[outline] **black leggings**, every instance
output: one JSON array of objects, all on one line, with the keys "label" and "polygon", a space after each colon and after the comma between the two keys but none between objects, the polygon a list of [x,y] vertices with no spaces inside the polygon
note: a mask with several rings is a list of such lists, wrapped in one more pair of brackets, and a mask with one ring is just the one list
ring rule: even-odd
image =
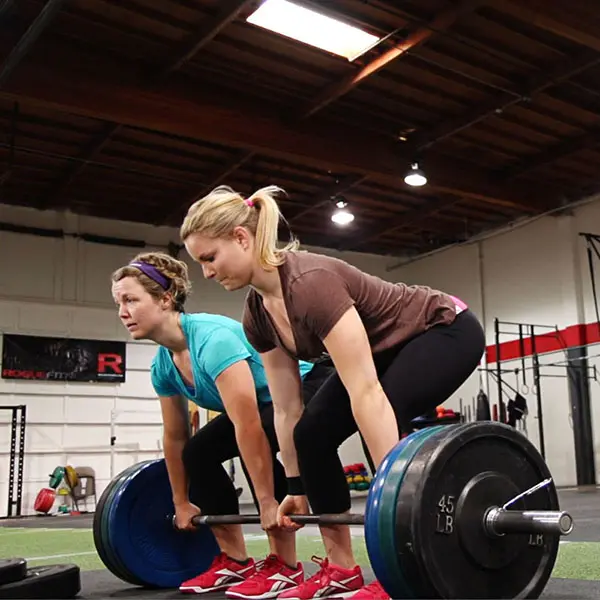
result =
[{"label": "black leggings", "polygon": [[[460,387],[476,368],[485,350],[485,338],[482,326],[471,311],[467,310],[458,315],[453,324],[436,326],[409,341],[374,356],[375,365],[383,388],[393,408],[400,432],[412,432],[411,420],[428,412],[444,402]],[[352,413],[349,397],[338,375],[334,373],[329,377],[306,408],[294,431],[294,436],[301,476],[313,513],[341,513],[350,509],[350,492],[338,454],[338,447],[358,429]]]},{"label": "black leggings", "polygon": [[[234,485],[222,463],[240,455],[233,424],[226,413],[222,413],[207,423],[189,440],[184,448],[182,456],[189,482],[189,491],[190,501],[198,506],[204,515],[239,514],[239,504]],[[271,448],[273,461],[275,497],[280,503],[287,494],[286,476],[283,466],[276,457],[279,448],[274,427],[274,418],[272,402],[259,406],[262,424]],[[317,363],[303,381],[303,402],[307,405],[324,381],[334,372],[332,368]],[[251,480],[242,459],[241,464],[247,479],[256,508],[259,508]]]}]

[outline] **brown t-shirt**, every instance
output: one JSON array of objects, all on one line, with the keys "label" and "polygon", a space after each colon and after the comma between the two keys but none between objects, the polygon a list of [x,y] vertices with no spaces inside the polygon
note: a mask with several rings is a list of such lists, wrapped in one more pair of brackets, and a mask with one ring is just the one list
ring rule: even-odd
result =
[{"label": "brown t-shirt", "polygon": [[[435,325],[452,323],[456,316],[456,303],[451,296],[424,286],[409,286],[403,283],[392,283],[366,273],[339,259],[309,252],[288,252],[284,263],[278,267],[285,306],[296,343],[297,359],[311,361],[321,358],[327,352],[322,341],[345,312],[354,305],[365,327],[374,354],[411,338]],[[251,290],[247,296],[242,322],[248,339],[258,352],[266,352],[278,346],[291,355],[282,342],[258,292]]]}]

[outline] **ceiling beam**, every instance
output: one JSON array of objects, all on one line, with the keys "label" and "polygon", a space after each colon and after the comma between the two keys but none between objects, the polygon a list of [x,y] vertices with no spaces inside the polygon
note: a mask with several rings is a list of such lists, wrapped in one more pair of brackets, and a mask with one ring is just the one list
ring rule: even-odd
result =
[{"label": "ceiling beam", "polygon": [[228,177],[240,168],[255,156],[255,152],[251,151],[242,151],[224,165],[218,168],[214,174],[209,177],[209,183],[204,185],[182,202],[173,206],[166,207],[166,211],[159,215],[156,221],[156,225],[170,225],[182,218],[191,204],[220,184]]},{"label": "ceiling beam", "polygon": [[[138,72],[124,64],[101,63],[80,53],[77,62],[72,61],[72,48],[55,42],[44,46],[39,63],[28,61],[15,72],[6,89],[0,91],[0,97],[11,100],[19,99],[51,109],[126,125],[220,144],[337,172],[350,172],[396,186],[404,187],[403,175],[413,157],[393,138],[356,129],[352,130],[350,141],[348,128],[319,119],[298,123],[284,121],[278,117],[279,107],[248,97],[240,98],[217,88],[216,84],[206,85],[192,84],[174,73],[168,86],[159,92],[136,84]],[[447,156],[430,153],[428,157],[430,188],[487,203],[526,209],[541,209],[556,205],[556,193],[539,185],[521,185],[517,188],[493,184],[487,172]],[[53,69],[46,69],[47,64],[53,64]]]},{"label": "ceiling beam", "polygon": [[511,180],[521,175],[533,170],[555,163],[568,156],[584,150],[594,148],[600,144],[600,129],[596,128],[585,133],[562,141],[551,146],[542,152],[516,162],[501,170],[500,180],[505,181]]},{"label": "ceiling beam", "polygon": [[[46,29],[53,20],[64,4],[66,0],[49,0],[43,7],[38,15],[12,49],[10,53],[5,59],[0,68],[0,87],[4,86],[15,69],[21,62],[31,49],[40,36]],[[2,8],[2,12],[11,8],[11,3],[7,2]]]},{"label": "ceiling beam", "polygon": [[311,199],[306,202],[304,208],[292,217],[289,221],[290,226],[292,226],[300,221],[300,219],[317,209],[327,204],[332,204],[333,197],[342,194],[359,185],[368,179],[365,175],[349,175],[344,177],[327,187]]},{"label": "ceiling beam", "polygon": [[348,243],[341,249],[347,251],[356,249],[387,234],[398,231],[403,230],[416,224],[421,220],[434,214],[459,202],[459,199],[452,197],[442,197],[427,205],[410,210],[395,217],[387,221],[384,225],[362,232],[360,238]]},{"label": "ceiling beam", "polygon": [[354,72],[326,87],[323,91],[302,114],[300,118],[308,118],[331,103],[349,92],[366,79],[379,71],[392,62],[435,35],[448,29],[464,14],[473,11],[491,0],[463,0],[442,10],[428,24],[419,26],[407,34],[404,39]]},{"label": "ceiling beam", "polygon": [[[574,23],[572,5],[562,0],[552,2],[545,0],[541,2],[523,2],[523,0],[505,0],[497,7],[500,11],[517,19],[586,47],[593,49],[600,53],[600,35],[585,32],[587,22]],[[592,1],[589,6],[597,11]],[[543,3],[544,7],[540,8]]]},{"label": "ceiling beam", "polygon": [[71,185],[90,162],[94,160],[110,140],[122,126],[114,123],[106,122],[100,132],[96,134],[81,152],[71,166],[67,168],[57,184],[51,192],[45,196],[41,203],[39,208],[43,209],[51,206],[56,209],[61,209],[70,205],[66,192]]},{"label": "ceiling beam", "polygon": [[[191,59],[225,27],[239,16],[241,11],[250,4],[250,0],[230,0],[222,5],[218,13],[202,22],[198,30],[191,35],[183,44],[184,48],[179,56],[158,73],[149,77],[147,84],[157,86],[163,84],[168,77]],[[77,162],[69,169],[65,173],[58,184],[50,194],[42,200],[42,208],[49,205],[60,207],[65,205],[64,201],[67,197],[65,193],[74,180],[78,177],[85,168],[123,127],[121,123],[107,122],[104,129],[100,134],[93,137],[78,157]]]},{"label": "ceiling beam", "polygon": [[183,44],[184,48],[180,56],[164,69],[159,75],[159,80],[180,69],[184,64],[190,60],[203,48],[210,42],[227,26],[232,22],[247,8],[256,0],[220,0],[218,13],[202,22],[198,30],[189,37]]},{"label": "ceiling beam", "polygon": [[509,107],[522,101],[529,101],[531,97],[585,70],[600,64],[600,53],[586,48],[575,56],[566,56],[551,67],[546,69],[540,69],[519,85],[515,85],[512,92],[501,92],[485,100],[479,104],[466,109],[464,113],[452,118],[443,119],[431,128],[415,132],[408,141],[414,153],[420,153],[442,140],[446,139],[492,115],[496,115]]},{"label": "ceiling beam", "polygon": [[2,0],[2,2],[0,5],[0,23],[1,23],[3,19],[9,15],[14,7],[15,1],[16,0]]}]

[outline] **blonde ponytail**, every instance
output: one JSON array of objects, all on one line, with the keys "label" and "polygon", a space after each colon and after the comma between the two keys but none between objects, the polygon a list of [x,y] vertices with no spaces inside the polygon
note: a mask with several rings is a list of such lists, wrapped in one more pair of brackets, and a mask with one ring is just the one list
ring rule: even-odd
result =
[{"label": "blonde ponytail", "polygon": [[285,220],[275,199],[276,194],[286,192],[277,186],[267,186],[256,191],[247,199],[227,186],[219,186],[204,197],[194,203],[189,209],[180,229],[180,236],[183,242],[195,232],[211,238],[222,238],[230,236],[235,228],[239,226],[246,227],[255,238],[258,257],[261,267],[268,270],[277,266],[283,262],[285,252],[296,251],[300,245],[295,239],[282,248],[277,247],[279,220]]},{"label": "blonde ponytail", "polygon": [[300,245],[297,240],[293,240],[280,250],[277,246],[279,221],[285,220],[275,199],[276,193],[285,193],[282,189],[276,186],[268,186],[258,190],[248,198],[247,202],[258,209],[258,217],[255,234],[256,244],[258,256],[261,266],[266,269],[273,268],[279,265],[283,260],[283,253],[289,251],[296,251]]}]

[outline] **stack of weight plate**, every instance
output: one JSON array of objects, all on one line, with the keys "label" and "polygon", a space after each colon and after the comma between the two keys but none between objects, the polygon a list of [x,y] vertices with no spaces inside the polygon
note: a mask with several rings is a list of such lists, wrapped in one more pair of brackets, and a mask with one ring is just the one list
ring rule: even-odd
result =
[{"label": "stack of weight plate", "polygon": [[10,559],[0,559],[0,599],[7,599],[38,598],[59,599],[75,598],[81,589],[80,570],[78,566],[70,564],[60,565],[47,565],[36,567],[28,567],[26,560],[22,558],[12,558]]}]

